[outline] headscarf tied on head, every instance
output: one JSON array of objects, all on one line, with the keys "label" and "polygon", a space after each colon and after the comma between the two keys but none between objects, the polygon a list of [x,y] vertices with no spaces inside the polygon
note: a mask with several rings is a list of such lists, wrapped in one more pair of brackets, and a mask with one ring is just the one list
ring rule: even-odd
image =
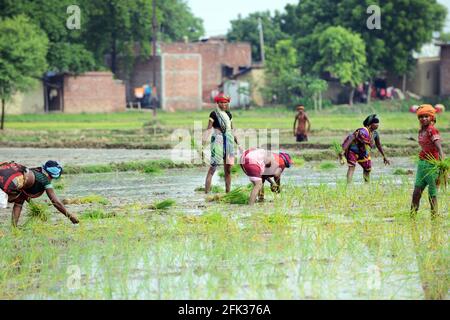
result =
[{"label": "headscarf tied on head", "polygon": [[294,163],[293,162],[289,154],[288,153],[280,152],[279,155],[283,160],[286,168],[292,167],[290,166]]},{"label": "headscarf tied on head", "polygon": [[417,116],[426,115],[433,119],[435,119],[435,116],[436,110],[432,105],[426,104],[422,104],[424,105],[420,105],[416,112]]},{"label": "headscarf tied on head", "polygon": [[215,102],[218,103],[229,103],[231,100],[231,98],[223,93],[219,93],[214,99]]},{"label": "headscarf tied on head", "polygon": [[49,174],[53,179],[59,179],[63,171],[63,169],[59,164],[58,162],[51,160],[49,160],[42,166],[43,170]]},{"label": "headscarf tied on head", "polygon": [[370,126],[370,125],[375,123],[379,123],[379,119],[378,119],[376,114],[372,114],[370,115],[364,120],[363,125],[366,127]]}]

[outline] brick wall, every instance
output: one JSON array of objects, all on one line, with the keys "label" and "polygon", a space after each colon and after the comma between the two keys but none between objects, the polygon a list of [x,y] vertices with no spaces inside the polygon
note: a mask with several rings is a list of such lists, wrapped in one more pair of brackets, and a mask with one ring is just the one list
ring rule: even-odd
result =
[{"label": "brick wall", "polygon": [[113,79],[112,73],[108,72],[88,72],[78,76],[64,75],[64,113],[99,112],[112,112],[125,111],[126,106],[125,89],[125,85]]},{"label": "brick wall", "polygon": [[441,54],[440,75],[440,95],[450,95],[450,45],[442,45],[441,48]]},{"label": "brick wall", "polygon": [[209,102],[211,98],[211,91],[217,88],[217,87],[222,81],[222,66],[223,64],[233,68],[235,73],[237,73],[239,66],[251,66],[251,45],[248,43],[229,43],[222,41],[206,41],[208,42],[184,43],[167,43],[161,44],[161,50],[162,54],[166,53],[179,54],[192,54],[196,53],[201,55],[202,61],[202,97],[204,102]]},{"label": "brick wall", "polygon": [[[160,57],[155,57],[155,64],[153,62],[152,57],[145,59],[141,57],[137,57],[134,63],[133,68],[131,72],[127,72],[123,66],[123,62],[119,60],[118,70],[116,74],[118,78],[123,80],[126,86],[126,101],[135,101],[134,92],[134,88],[141,87],[145,84],[152,86],[153,84],[153,66],[155,65],[156,71],[155,75],[156,79],[156,87],[160,89],[161,83],[161,61]],[[156,92],[158,93],[158,99],[161,100],[160,92]]]},{"label": "brick wall", "polygon": [[175,111],[176,110],[193,110],[200,109],[202,104],[202,58],[200,54],[162,54],[162,70],[161,105],[163,110]]}]

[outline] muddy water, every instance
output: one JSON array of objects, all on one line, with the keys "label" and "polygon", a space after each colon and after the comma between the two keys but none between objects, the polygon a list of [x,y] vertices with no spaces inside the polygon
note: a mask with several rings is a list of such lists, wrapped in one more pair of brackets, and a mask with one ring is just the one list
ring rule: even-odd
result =
[{"label": "muddy water", "polygon": [[93,164],[139,160],[156,160],[167,154],[168,150],[151,150],[129,149],[76,149],[66,148],[68,149],[52,148],[45,149],[37,148],[0,148],[0,161],[13,160],[28,166],[36,166],[50,159],[58,161],[64,164],[78,165]]},{"label": "muddy water", "polygon": [[[113,205],[117,205],[137,202],[146,204],[170,198],[176,200],[179,209],[188,214],[201,214],[208,205],[205,201],[205,194],[195,191],[196,188],[203,186],[207,167],[187,169],[171,169],[159,174],[146,174],[135,172],[122,172],[95,174],[65,175],[64,180],[65,187],[63,191],[56,191],[60,198],[71,198],[95,194],[103,196],[111,201]],[[345,181],[346,171],[346,166],[338,166],[332,169],[324,170],[319,168],[320,162],[307,162],[303,166],[286,169],[282,178],[282,183],[297,185],[335,184],[340,181]],[[405,179],[413,180],[413,176],[396,176],[391,174],[398,168],[415,170],[415,166],[412,160],[408,158],[393,158],[391,166],[384,166],[380,159],[374,159],[372,178],[376,180],[382,178],[392,179],[399,183]],[[96,150],[83,160],[90,163],[101,163],[102,155],[115,153],[120,161],[135,159],[134,156],[148,154],[156,156],[154,150],[134,150],[125,156],[111,150]],[[250,182],[240,169],[238,174],[233,177],[232,186],[246,185]],[[84,151],[77,149],[69,150],[65,156],[68,164]],[[355,184],[362,183],[362,169],[358,168],[353,176]],[[42,150],[34,155],[34,159],[39,160],[52,153],[51,149],[46,152]],[[213,185],[224,186],[224,180],[217,173],[213,178]],[[8,215],[10,209],[0,209],[0,216]],[[28,162],[39,163],[42,161],[28,160]],[[28,156],[27,149],[22,156]]]}]

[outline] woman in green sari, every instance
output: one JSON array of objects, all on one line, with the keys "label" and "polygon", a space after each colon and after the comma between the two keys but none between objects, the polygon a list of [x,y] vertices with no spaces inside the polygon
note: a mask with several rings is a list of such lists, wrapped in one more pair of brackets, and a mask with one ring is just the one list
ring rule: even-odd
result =
[{"label": "woman in green sari", "polygon": [[210,193],[211,185],[212,178],[217,168],[220,164],[224,165],[226,192],[229,192],[231,187],[231,168],[234,164],[236,153],[235,154],[234,142],[240,147],[236,138],[233,133],[232,115],[229,109],[230,98],[222,93],[215,97],[215,101],[217,104],[217,108],[210,113],[207,130],[204,136],[203,143],[205,145],[209,131],[213,128],[214,129],[211,137],[211,156],[210,167],[207,174],[205,182],[205,193]]}]

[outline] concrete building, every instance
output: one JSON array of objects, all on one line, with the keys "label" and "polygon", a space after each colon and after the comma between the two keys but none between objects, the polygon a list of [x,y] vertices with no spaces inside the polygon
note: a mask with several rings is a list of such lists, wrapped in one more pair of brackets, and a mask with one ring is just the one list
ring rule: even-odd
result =
[{"label": "concrete building", "polygon": [[446,44],[442,44],[440,45],[441,49],[440,56],[440,77],[439,94],[442,96],[450,96],[450,43]]}]

